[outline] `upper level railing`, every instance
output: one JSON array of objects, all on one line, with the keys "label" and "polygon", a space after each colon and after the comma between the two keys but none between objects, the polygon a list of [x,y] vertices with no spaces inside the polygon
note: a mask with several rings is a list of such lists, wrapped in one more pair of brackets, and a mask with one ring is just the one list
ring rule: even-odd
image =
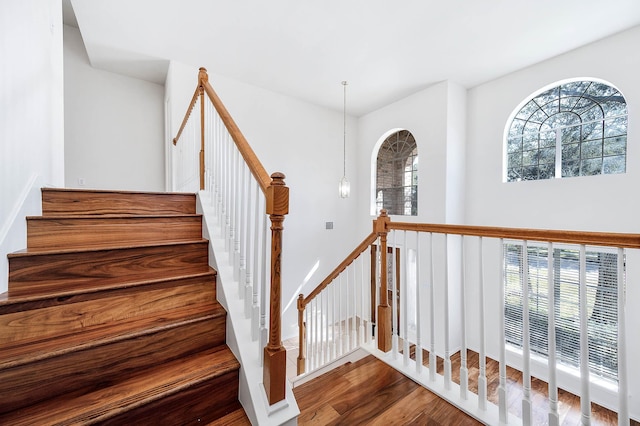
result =
[{"label": "upper level railing", "polygon": [[[639,258],[640,234],[600,233],[392,222],[384,211],[373,223],[373,231],[309,296],[300,295],[298,301],[300,336],[298,374],[311,373],[356,348],[364,348],[378,354],[395,367],[487,424],[508,424],[510,411],[525,424],[534,424],[532,413],[547,409],[549,425],[559,425],[558,388],[568,389],[580,397],[582,424],[588,424],[591,417],[591,401],[608,397],[598,392],[598,382],[616,390],[618,397],[608,406],[617,405],[619,425],[629,425],[627,361],[626,300],[627,260]],[[522,373],[522,395],[520,404],[514,404],[507,381],[507,366],[517,366]],[[548,406],[539,408],[540,400],[532,397],[531,378],[546,380],[548,386]],[[496,395],[488,392],[487,361],[500,365]],[[477,366],[471,369],[467,353],[477,353]],[[441,362],[442,374],[438,374],[437,359]],[[478,386],[469,386],[470,376]],[[573,379],[565,373],[574,370]],[[460,371],[452,370],[454,363]]]},{"label": "upper level railing", "polygon": [[[252,338],[259,341],[263,352],[263,382],[269,403],[273,405],[285,398],[286,351],[281,342],[281,271],[282,236],[284,217],[288,214],[289,192],[282,173],[268,174],[209,82],[206,70],[200,67],[197,86],[178,132],[173,142],[177,149],[174,165],[175,175],[174,188],[181,191],[204,190],[215,210],[230,257],[234,272],[234,277],[240,283],[239,294],[244,300],[246,318],[252,318]],[[269,237],[266,218],[268,214],[271,224]],[[271,243],[270,251],[265,249],[268,239]],[[270,278],[268,286],[266,280],[267,272]]]}]

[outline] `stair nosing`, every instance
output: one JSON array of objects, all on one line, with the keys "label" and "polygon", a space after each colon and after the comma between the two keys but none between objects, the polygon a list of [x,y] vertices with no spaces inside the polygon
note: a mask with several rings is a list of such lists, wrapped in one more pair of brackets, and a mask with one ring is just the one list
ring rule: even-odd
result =
[{"label": "stair nosing", "polygon": [[196,213],[188,214],[181,213],[177,214],[161,214],[153,215],[147,214],[143,215],[133,214],[99,214],[93,215],[89,214],[73,215],[52,215],[30,216],[26,216],[26,220],[59,220],[82,219],[94,220],[97,219],[142,219],[165,218],[170,218],[172,219],[181,217],[185,217],[189,218],[194,217],[202,217],[202,213]]},{"label": "stair nosing", "polygon": [[[107,336],[76,345],[69,345],[35,355],[31,357],[22,357],[9,361],[0,361],[0,370],[4,369],[13,368],[44,360],[53,358],[64,355],[110,344],[126,340],[154,334],[163,331],[208,320],[212,320],[226,315],[226,310],[217,302],[210,305],[215,309],[212,313],[198,315],[192,318],[173,320],[165,324],[134,330],[127,331],[123,333]],[[100,327],[108,328],[104,325]]]},{"label": "stair nosing", "polygon": [[85,193],[124,194],[129,194],[136,195],[136,194],[165,195],[195,196],[198,194],[194,192],[173,192],[151,191],[120,190],[91,189],[89,188],[62,188],[48,187],[44,187],[40,189],[43,192],[81,192]]},{"label": "stair nosing", "polygon": [[90,252],[94,252],[120,250],[124,250],[142,248],[162,247],[164,246],[208,243],[209,239],[201,238],[200,239],[186,240],[181,240],[154,242],[146,244],[134,244],[119,246],[106,247],[102,246],[91,246],[75,248],[47,250],[29,251],[27,249],[7,254],[8,258],[16,258],[34,256],[40,256],[60,254],[68,254]]}]

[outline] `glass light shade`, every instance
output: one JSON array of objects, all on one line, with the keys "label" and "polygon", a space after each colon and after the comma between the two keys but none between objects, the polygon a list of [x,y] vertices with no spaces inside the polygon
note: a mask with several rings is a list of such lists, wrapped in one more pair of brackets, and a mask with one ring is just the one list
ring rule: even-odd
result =
[{"label": "glass light shade", "polygon": [[339,193],[341,198],[348,198],[350,194],[350,184],[346,177],[347,176],[343,176],[339,184]]}]

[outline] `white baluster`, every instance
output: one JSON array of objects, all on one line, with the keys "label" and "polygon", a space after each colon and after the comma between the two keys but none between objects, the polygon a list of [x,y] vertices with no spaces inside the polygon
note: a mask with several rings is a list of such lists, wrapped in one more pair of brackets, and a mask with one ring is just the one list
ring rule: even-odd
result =
[{"label": "white baluster", "polygon": [[246,194],[245,185],[245,164],[241,157],[238,153],[238,169],[237,190],[235,194],[236,202],[238,207],[237,212],[236,231],[235,244],[236,248],[234,273],[237,277],[239,288],[239,298],[243,300],[245,293],[245,287],[246,285],[244,248],[243,246],[245,239],[246,228],[245,223],[245,213],[246,205],[245,198]]},{"label": "white baluster", "polygon": [[225,138],[223,146],[224,153],[223,154],[223,174],[224,182],[222,206],[223,206],[224,224],[224,228],[223,237],[225,241],[225,249],[228,253],[230,252],[229,235],[230,230],[229,198],[231,191],[231,169],[230,140],[229,135],[225,133]]},{"label": "white baluster", "polygon": [[324,330],[325,338],[325,354],[326,364],[332,361],[331,347],[330,334],[330,320],[329,313],[331,301],[330,300],[329,289],[326,287],[323,291],[325,300],[325,306],[323,312],[325,323],[324,321],[325,326]]},{"label": "white baluster", "polygon": [[433,245],[433,233],[429,233],[429,252],[428,256],[429,276],[430,281],[429,284],[429,311],[430,321],[429,338],[430,342],[429,355],[429,378],[432,382],[436,380],[437,364],[437,360],[435,350],[435,300],[434,296],[435,276],[433,258],[434,254]]},{"label": "white baluster", "polygon": [[479,307],[479,365],[478,388],[478,406],[480,410],[486,411],[487,391],[486,368],[485,330],[484,290],[483,246],[483,237],[478,237],[479,269],[479,301],[478,299]]},{"label": "white baluster", "polygon": [[[409,264],[408,259],[407,233],[406,229],[403,233],[403,246],[405,251],[404,260],[400,266],[401,277],[400,281],[396,287],[396,293],[400,292],[401,303],[400,312],[402,318],[401,333],[403,341],[403,362],[405,367],[409,365],[410,357],[410,349],[408,319],[408,296],[407,292],[408,288],[408,275],[407,273]],[[397,304],[397,294],[394,294],[393,302],[395,307]],[[394,246],[392,254],[394,261],[397,247]],[[394,277],[397,276],[395,268],[394,270]],[[393,315],[396,317],[397,313]]]},{"label": "white baluster", "polygon": [[499,326],[499,343],[500,347],[499,354],[499,385],[498,389],[499,401],[499,420],[501,424],[506,424],[508,420],[507,401],[506,372],[506,349],[505,326],[505,261],[506,263],[504,241],[501,237],[500,242],[501,252],[500,261],[501,265],[499,272],[500,311],[499,312],[500,317]]},{"label": "white baluster", "polygon": [[339,302],[339,298],[335,295],[337,294],[335,282],[334,280],[329,286],[331,290],[331,301],[332,299],[331,308],[331,325],[332,347],[331,346],[332,353],[332,359],[336,359],[338,355],[338,344],[339,334],[336,333],[337,317],[337,311],[336,307]]},{"label": "white baluster", "polygon": [[366,328],[365,323],[366,319],[365,312],[366,302],[365,283],[365,279],[364,260],[362,255],[359,255],[356,261],[360,260],[359,261],[360,267],[360,287],[359,289],[361,305],[360,314],[359,341],[359,345],[364,345],[366,342]]},{"label": "white baluster", "polygon": [[257,180],[254,180],[255,190],[254,215],[254,243],[253,247],[254,251],[253,276],[255,281],[252,290],[252,340],[257,340],[260,325],[259,323],[260,309],[258,301],[258,293],[260,286],[260,267],[261,263],[260,248],[261,237],[260,218],[263,211],[261,208],[261,192]]},{"label": "white baluster", "polygon": [[374,302],[373,307],[376,320],[376,323],[374,327],[374,333],[373,340],[377,345],[378,339],[378,333],[380,320],[377,311],[377,306],[379,306],[380,300],[380,290],[381,284],[380,280],[381,270],[380,257],[379,257],[381,245],[380,244],[380,238],[378,237],[375,242],[376,252],[376,256],[372,260],[375,266],[374,277],[374,292],[372,296],[374,298]]},{"label": "white baluster", "polygon": [[324,317],[324,309],[325,305],[324,292],[323,290],[317,297],[318,301],[318,328],[319,336],[318,334],[319,348],[319,366],[321,367],[326,364],[325,350]]},{"label": "white baluster", "polygon": [[547,245],[547,275],[548,291],[547,295],[548,299],[548,370],[549,378],[548,383],[549,405],[549,411],[548,416],[549,422],[549,426],[559,426],[558,401],[557,374],[556,345],[555,318],[555,305],[556,307],[555,294],[554,265],[553,245],[550,241]]},{"label": "white baluster", "polygon": [[444,329],[444,386],[446,390],[450,390],[451,386],[451,368],[449,332],[449,285],[448,281],[449,273],[449,264],[448,241],[448,235],[444,234],[444,250],[445,262],[444,285],[444,319],[443,323]]},{"label": "white baluster", "polygon": [[261,259],[263,259],[261,267],[260,288],[260,342],[258,346],[259,354],[262,366],[263,364],[263,349],[268,340],[268,330],[266,326],[266,312],[268,308],[266,300],[267,300],[267,280],[266,275],[267,271],[267,267],[270,263],[269,255],[267,252],[268,234],[267,221],[267,214],[262,215],[263,220],[262,227],[262,236],[261,240],[262,246],[262,252]]},{"label": "white baluster", "polygon": [[305,351],[304,356],[306,357],[305,362],[305,373],[311,371],[311,362],[312,354],[311,347],[312,349],[311,328],[310,326],[311,322],[311,314],[310,316],[311,308],[311,302],[305,306],[304,311],[305,328],[306,332],[304,337],[305,339],[305,345],[304,347]]},{"label": "white baluster", "polygon": [[460,397],[463,401],[468,399],[468,379],[467,356],[466,327],[466,304],[465,295],[466,291],[465,284],[465,257],[464,236],[460,236],[460,280],[461,285],[460,294],[461,330],[460,328],[461,338],[460,363]]},{"label": "white baluster", "polygon": [[415,274],[416,278],[415,289],[416,330],[415,360],[416,362],[416,374],[421,374],[423,366],[422,340],[421,336],[422,332],[421,319],[421,297],[420,288],[421,284],[420,253],[420,233],[415,231],[416,241],[416,253],[415,257],[416,259],[415,265],[416,269]]},{"label": "white baluster", "polygon": [[357,288],[357,276],[356,272],[355,263],[352,263],[348,269],[351,270],[352,276],[352,282],[351,286],[352,292],[352,307],[353,311],[351,325],[351,338],[352,342],[351,345],[352,351],[356,349],[358,345],[357,320],[357,302],[358,304],[356,286]]},{"label": "white baluster", "polygon": [[240,179],[241,175],[240,170],[240,164],[241,157],[235,145],[233,145],[234,160],[233,165],[233,187],[231,196],[232,206],[232,242],[233,252],[232,261],[234,279],[240,282],[239,272],[240,270],[240,252],[239,248],[240,244],[241,210],[241,205],[242,197],[240,196],[241,190],[241,184]]},{"label": "white baluster", "polygon": [[[398,325],[397,304],[397,292],[396,288],[399,283],[396,282],[396,268],[397,268],[395,256],[392,254],[396,246],[396,239],[397,231],[391,231],[392,235],[391,254],[388,253],[388,245],[387,248],[387,265],[391,265],[387,269],[387,292],[391,290],[391,302],[392,320],[392,351],[394,360],[397,359],[399,350],[398,334],[399,323]],[[388,294],[385,294],[380,296],[388,299]]]},{"label": "white baluster", "polygon": [[332,360],[336,359],[338,356],[339,333],[336,330],[338,319],[338,310],[339,296],[337,284],[337,281],[333,280],[328,287],[329,293],[330,328],[331,343],[330,346],[330,355]]},{"label": "white baluster", "polygon": [[256,240],[252,237],[256,231],[252,227],[251,213],[252,183],[251,174],[247,167],[245,167],[245,172],[247,176],[245,188],[245,206],[246,211],[245,216],[244,223],[245,230],[243,234],[244,238],[243,247],[243,252],[245,257],[242,276],[244,273],[245,279],[245,293],[244,297],[245,303],[245,318],[250,320],[252,313],[252,306],[253,302],[252,297],[252,272],[254,259],[252,257],[252,245]]},{"label": "white baluster", "polygon": [[529,311],[529,286],[528,245],[525,239],[522,246],[522,280],[523,324],[522,338],[523,354],[523,388],[522,413],[523,425],[530,425],[532,416],[531,407],[531,386],[530,363],[530,334]]},{"label": "white baluster", "polygon": [[315,336],[315,299],[312,299],[308,305],[309,313],[308,334],[309,332],[309,343],[307,351],[308,353],[308,357],[307,361],[309,366],[309,370],[312,371],[315,369],[316,356],[315,347],[316,349]]},{"label": "white baluster", "polygon": [[588,317],[587,294],[586,271],[586,249],[585,245],[580,245],[579,289],[580,341],[580,361],[581,391],[580,395],[581,411],[581,422],[584,426],[590,424],[591,411],[589,389],[589,358],[588,335]]},{"label": "white baluster", "polygon": [[618,302],[617,306],[618,334],[618,392],[619,398],[618,421],[619,426],[628,426],[630,421],[628,402],[628,378],[627,374],[626,341],[626,291],[625,268],[625,252],[621,247],[617,251],[617,294]]},{"label": "white baluster", "polygon": [[343,313],[342,304],[343,306],[343,274],[341,273],[338,278],[336,289],[338,290],[338,298],[337,302],[338,310],[338,322],[337,320],[338,328],[338,343],[337,356],[340,357],[344,353],[343,342]]},{"label": "white baluster", "polygon": [[222,131],[222,124],[219,118],[216,120],[218,127],[216,149],[216,173],[217,177],[216,188],[216,195],[217,211],[218,223],[221,230],[224,230],[224,213],[223,208],[224,180],[223,176],[224,166],[224,139]]}]

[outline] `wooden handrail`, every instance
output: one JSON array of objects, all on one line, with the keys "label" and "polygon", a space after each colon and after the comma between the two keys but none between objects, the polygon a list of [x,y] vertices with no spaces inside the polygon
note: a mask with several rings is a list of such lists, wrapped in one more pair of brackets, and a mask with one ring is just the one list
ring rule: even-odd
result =
[{"label": "wooden handrail", "polygon": [[205,77],[201,77],[202,84],[205,92],[211,101],[234,141],[237,147],[249,168],[252,174],[259,184],[264,193],[271,182],[271,178],[265,169],[224,105],[208,81],[208,77],[205,68],[200,68],[201,74]]},{"label": "wooden handrail", "polygon": [[265,213],[269,215],[271,223],[271,253],[270,290],[269,341],[264,348],[263,371],[263,384],[269,404],[273,405],[285,398],[286,384],[286,350],[282,344],[281,337],[281,268],[283,223],[289,208],[289,190],[284,181],[285,175],[278,172],[269,175],[208,81],[208,75],[205,68],[199,68],[198,84],[182,124],[173,142],[176,145],[190,117],[199,96],[201,101],[200,114],[200,150],[199,154],[200,180],[200,189],[205,190],[205,104],[204,100],[205,92],[213,105],[249,169],[260,187],[265,197]]},{"label": "wooden handrail", "polygon": [[300,350],[298,358],[298,375],[304,372],[306,357],[306,324],[304,324],[304,309],[316,297],[336,278],[369,246],[379,237],[381,246],[380,301],[378,308],[378,348],[385,352],[390,350],[391,334],[391,317],[386,294],[387,287],[386,260],[386,236],[389,231],[394,230],[411,231],[505,239],[534,241],[593,246],[607,246],[612,247],[640,249],[640,234],[603,232],[557,230],[461,225],[399,222],[391,222],[384,209],[378,218],[373,221],[373,232],[369,235],[306,297],[300,294],[297,303],[298,311]]},{"label": "wooden handrail", "polygon": [[303,299],[298,302],[300,307],[303,309],[313,299],[337,277],[361,254],[376,240],[378,236],[376,233],[372,232],[346,257],[341,264],[337,267],[305,298],[302,294]]},{"label": "wooden handrail", "polygon": [[396,222],[388,222],[388,229],[413,231],[484,237],[561,243],[568,244],[581,244],[595,246],[607,246],[625,248],[640,248],[640,234],[597,232],[580,231],[552,230],[480,226],[436,224]]},{"label": "wooden handrail", "polygon": [[202,90],[202,89],[199,83],[197,88],[196,86],[195,91],[184,118],[182,122],[178,132],[176,136],[173,140],[173,146],[177,145],[177,143],[188,121],[193,110],[198,97]]}]

